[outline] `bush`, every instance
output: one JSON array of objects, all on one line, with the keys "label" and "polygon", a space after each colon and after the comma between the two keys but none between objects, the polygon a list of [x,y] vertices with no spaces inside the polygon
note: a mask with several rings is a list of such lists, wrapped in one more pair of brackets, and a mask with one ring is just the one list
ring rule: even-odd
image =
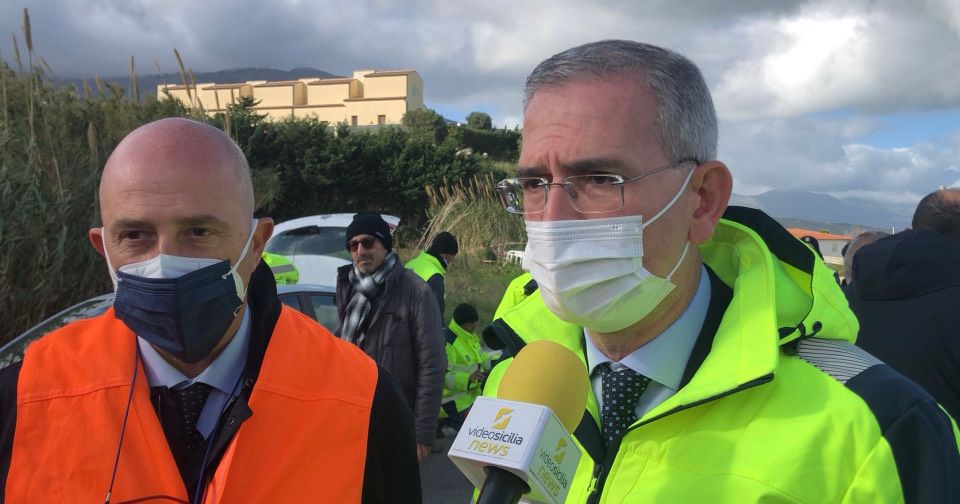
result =
[{"label": "bush", "polygon": [[93,251],[86,238],[89,228],[98,225],[97,189],[102,166],[112,149],[129,130],[154,119],[186,114],[179,103],[148,98],[142,105],[125,99],[121,89],[99,83],[87,98],[81,98],[75,88],[53,86],[43,69],[30,65],[17,71],[0,59],[0,227],[0,308],[4,322],[0,328],[0,342],[4,342],[54,312],[80,300],[110,290],[110,284],[103,259]]},{"label": "bush", "polygon": [[[445,139],[448,129],[441,116],[430,110],[408,112],[403,125],[357,130],[342,124],[332,125],[313,119],[291,119],[271,123],[250,109],[254,102],[246,100],[213,117],[191,114],[176,100],[138,99],[136,91],[127,99],[123,88],[98,81],[82,90],[55,85],[47,72],[33,64],[32,44],[28,40],[26,65],[16,52],[16,69],[0,58],[0,309],[5,324],[0,325],[0,344],[62,308],[111,289],[104,261],[88,244],[88,228],[99,225],[97,191],[103,165],[118,142],[133,129],[148,122],[170,116],[190,116],[221,128],[237,141],[247,157],[252,171],[258,214],[269,215],[280,221],[311,214],[375,209],[394,214],[404,219],[399,238],[416,242],[423,225],[452,226],[468,251],[494,249],[522,234],[522,222],[504,214],[492,191],[493,180],[504,170],[503,164],[480,156],[458,155],[464,146],[455,138]],[[498,129],[481,133],[503,135]],[[131,79],[136,90],[136,74]]]}]

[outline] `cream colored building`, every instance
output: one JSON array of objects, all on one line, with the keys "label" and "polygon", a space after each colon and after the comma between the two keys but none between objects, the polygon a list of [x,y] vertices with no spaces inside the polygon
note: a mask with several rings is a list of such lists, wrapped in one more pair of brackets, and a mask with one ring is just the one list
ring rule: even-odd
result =
[{"label": "cream colored building", "polygon": [[415,70],[384,71],[358,70],[350,78],[304,78],[288,81],[252,81],[226,84],[210,83],[199,83],[195,85],[158,85],[157,93],[160,100],[168,95],[179,100],[188,108],[201,108],[208,114],[224,112],[229,104],[237,103],[241,97],[252,97],[257,104],[253,109],[271,119],[315,117],[320,120],[335,123],[343,121],[354,126],[370,125],[399,124],[405,112],[425,108],[423,101],[423,81]]}]

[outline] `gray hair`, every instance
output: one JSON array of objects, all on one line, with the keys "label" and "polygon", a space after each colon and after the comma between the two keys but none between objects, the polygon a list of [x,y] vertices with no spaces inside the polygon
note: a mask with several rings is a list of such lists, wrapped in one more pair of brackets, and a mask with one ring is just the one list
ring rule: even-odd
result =
[{"label": "gray hair", "polygon": [[955,239],[960,239],[960,189],[949,188],[936,191],[924,197],[919,203],[912,220],[912,228],[933,231]]},{"label": "gray hair", "polygon": [[675,52],[652,45],[622,40],[605,40],[579,46],[559,53],[540,63],[526,80],[523,99],[524,113],[536,92],[546,87],[558,86],[587,77],[601,80],[609,76],[634,76],[638,84],[653,94],[657,102],[659,115],[656,135],[661,148],[671,161],[692,158],[702,163],[716,158],[718,132],[716,114],[709,90],[698,67],[687,58]]},{"label": "gray hair", "polygon": [[852,284],[852,272],[854,255],[860,249],[865,246],[873,243],[880,239],[891,235],[882,231],[867,231],[859,234],[850,240],[846,248],[843,258],[843,274],[848,284]]}]

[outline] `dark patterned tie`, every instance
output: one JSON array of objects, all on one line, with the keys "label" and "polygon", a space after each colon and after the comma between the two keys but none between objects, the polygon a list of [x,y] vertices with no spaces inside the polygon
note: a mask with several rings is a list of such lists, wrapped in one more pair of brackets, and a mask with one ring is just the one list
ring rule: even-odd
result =
[{"label": "dark patterned tie", "polygon": [[636,419],[635,409],[639,399],[650,383],[650,379],[628,368],[615,371],[610,369],[609,363],[604,363],[597,367],[601,373],[602,395],[601,430],[608,449]]},{"label": "dark patterned tie", "polygon": [[211,386],[200,382],[196,382],[187,387],[171,390],[176,398],[179,407],[180,419],[183,423],[184,443],[183,448],[188,452],[194,452],[204,445],[204,439],[197,428],[197,422],[212,388]]}]

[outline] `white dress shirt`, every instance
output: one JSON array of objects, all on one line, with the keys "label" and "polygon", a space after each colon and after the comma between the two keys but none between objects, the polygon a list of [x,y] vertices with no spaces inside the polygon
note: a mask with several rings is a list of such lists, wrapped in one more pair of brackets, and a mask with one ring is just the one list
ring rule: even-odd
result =
[{"label": "white dress shirt", "polygon": [[219,419],[221,413],[227,402],[238,394],[240,389],[238,385],[247,360],[250,335],[250,318],[249,309],[245,309],[240,326],[232,339],[211,364],[193,379],[188,378],[170,364],[145,340],[138,336],[138,344],[148,382],[150,387],[165,386],[171,389],[185,388],[196,382],[201,382],[213,387],[205,403],[197,423],[197,429],[205,439],[209,438]]},{"label": "white dress shirt", "polygon": [[710,280],[705,267],[701,266],[700,281],[696,292],[682,315],[660,334],[618,362],[613,361],[605,355],[594,345],[588,332],[584,330],[587,363],[599,410],[602,411],[602,379],[599,372],[594,372],[600,364],[609,363],[612,371],[628,368],[652,380],[640,398],[635,410],[638,419],[674,394],[679,390],[682,377],[691,353],[701,330],[708,310],[711,291]]}]

